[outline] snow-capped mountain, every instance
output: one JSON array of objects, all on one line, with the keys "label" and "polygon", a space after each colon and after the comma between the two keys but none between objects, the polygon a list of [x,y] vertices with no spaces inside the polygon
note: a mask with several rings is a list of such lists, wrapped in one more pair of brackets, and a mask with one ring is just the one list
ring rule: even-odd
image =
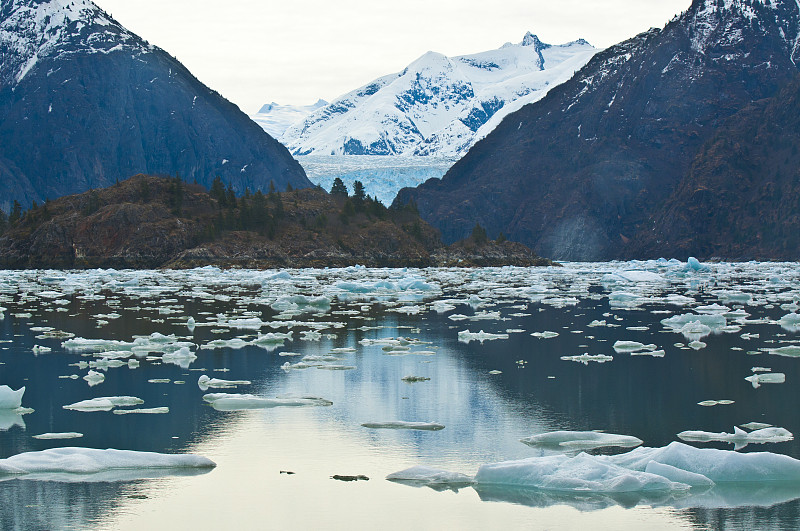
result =
[{"label": "snow-capped mountain", "polygon": [[128,31],[89,0],[1,0],[0,5],[0,207],[6,209],[15,198],[26,207],[34,202],[110,185],[138,173],[173,174],[208,185],[217,174],[236,189],[267,189],[271,180],[281,189],[289,182],[295,187],[311,186],[302,169],[283,146],[270,137],[235,106],[198,81],[177,60]]},{"label": "snow-capped mountain", "polygon": [[[572,79],[554,89],[540,101],[507,116],[499,126],[453,166],[442,179],[429,181],[417,188],[401,190],[395,202],[399,205],[414,199],[423,217],[440,229],[446,242],[463,238],[478,221],[492,237],[501,232],[533,247],[543,256],[566,260],[592,260],[624,257],[633,244],[654,227],[654,215],[676,189],[683,185],[693,160],[720,127],[751,102],[774,96],[797,75],[800,56],[800,3],[794,0],[694,0],[688,10],[660,29],[653,29],[599,53]],[[748,201],[747,196],[729,196],[726,201]],[[729,230],[727,224],[714,230]]]},{"label": "snow-capped mountain", "polygon": [[292,125],[301,121],[314,111],[328,104],[326,100],[320,99],[312,105],[302,106],[284,105],[273,102],[262,106],[256,114],[250,116],[257,123],[269,134],[275,138],[280,138],[286,130]]},{"label": "snow-capped mountain", "polygon": [[558,46],[546,45],[529,32],[520,44],[507,44],[496,50],[450,58],[436,52],[428,52],[399,73],[387,75],[338,98],[287,129],[281,139],[295,155],[420,155],[459,156],[496,126],[505,115],[543,97],[549,89],[567,80],[598,51],[585,41],[581,40]]}]

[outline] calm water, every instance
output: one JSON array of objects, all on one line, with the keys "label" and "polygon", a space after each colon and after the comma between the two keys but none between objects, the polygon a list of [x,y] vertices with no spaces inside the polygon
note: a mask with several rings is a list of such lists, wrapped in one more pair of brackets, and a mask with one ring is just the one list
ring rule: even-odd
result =
[{"label": "calm water", "polygon": [[[727,431],[754,420],[800,432],[798,359],[769,354],[767,350],[798,343],[797,331],[777,321],[798,309],[800,266],[794,264],[719,264],[706,271],[687,270],[685,263],[572,264],[560,269],[386,270],[221,271],[212,269],[177,271],[6,272],[0,275],[0,304],[6,308],[0,329],[0,384],[27,388],[22,405],[36,411],[26,415],[0,414],[0,459],[23,452],[66,446],[202,454],[218,464],[210,473],[181,476],[118,478],[114,481],[44,481],[20,478],[0,480],[0,525],[3,529],[282,528],[393,528],[676,529],[795,529],[800,527],[800,485],[769,489],[762,484],[721,489],[697,497],[583,496],[555,495],[536,491],[436,490],[386,482],[385,475],[420,464],[474,475],[480,465],[537,455],[518,439],[552,430],[598,430],[637,436],[649,447],[666,446],[683,430]],[[49,327],[83,338],[127,341],[156,332],[194,343],[196,359],[184,367],[141,356],[139,368],[108,368],[104,382],[91,388],[82,378],[89,370],[70,365],[99,359],[102,354],[63,349],[61,339],[40,337]],[[253,382],[250,386],[207,391],[324,397],[333,406],[224,412],[205,404],[197,380],[201,376]],[[61,406],[95,396],[140,396],[147,408],[169,406],[169,414],[122,415],[68,411]],[[698,339],[707,345],[697,350],[686,347],[692,339],[666,327],[660,320],[699,310],[726,314],[726,327]],[[237,338],[250,342],[260,334],[292,331],[292,338],[279,345],[208,349],[210,341]],[[443,431],[371,430],[361,423],[396,420],[436,422],[447,426]],[[310,355],[328,356],[333,350],[336,359],[322,363],[356,367],[349,370],[281,369]],[[665,357],[635,356],[612,349],[617,339],[658,345]],[[786,383],[754,387],[744,379],[756,365],[786,374]],[[415,339],[409,351],[391,354],[365,340],[402,337]],[[742,451],[768,451],[800,458],[800,441],[748,446]],[[462,330],[509,334],[507,339],[465,343],[457,338]],[[613,361],[585,365],[560,358],[584,353],[613,355]],[[46,432],[81,432],[80,439],[48,441],[31,437]],[[260,328],[236,329],[231,319],[263,319]],[[334,475],[368,475],[369,481],[343,482],[330,479]],[[704,408],[697,402],[728,399],[735,403]],[[530,333],[556,331],[557,337],[541,340]],[[431,378],[414,384],[400,380],[410,375]],[[33,354],[33,345],[51,346],[52,352]],[[199,324],[191,333],[186,324],[189,315]],[[702,446],[732,449],[732,445],[714,443]]]}]

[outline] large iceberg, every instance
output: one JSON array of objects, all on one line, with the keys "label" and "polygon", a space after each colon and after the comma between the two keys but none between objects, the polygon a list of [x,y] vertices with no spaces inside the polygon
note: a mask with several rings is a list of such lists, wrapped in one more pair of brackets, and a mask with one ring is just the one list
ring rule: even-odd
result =
[{"label": "large iceberg", "polygon": [[520,440],[525,444],[532,447],[551,447],[571,451],[586,450],[605,447],[621,447],[630,448],[638,446],[644,443],[641,439],[631,436],[606,433],[594,431],[556,431],[534,435]]},{"label": "large iceberg", "polygon": [[204,457],[190,454],[166,454],[110,449],[72,448],[57,448],[40,451],[22,453],[0,460],[0,479],[4,476],[23,476],[32,475],[32,479],[39,479],[63,481],[74,481],[127,479],[131,476],[148,476],[143,471],[158,469],[163,471],[180,473],[180,469],[194,469],[207,470],[217,466],[214,462]]},{"label": "large iceberg", "polygon": [[17,390],[12,390],[8,385],[2,385],[0,388],[0,409],[16,409],[21,407],[22,398],[26,389],[24,386]]}]

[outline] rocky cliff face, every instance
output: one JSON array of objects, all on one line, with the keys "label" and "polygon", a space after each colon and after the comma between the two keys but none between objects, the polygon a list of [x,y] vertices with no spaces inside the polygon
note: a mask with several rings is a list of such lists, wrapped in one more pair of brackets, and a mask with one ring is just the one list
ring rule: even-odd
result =
[{"label": "rocky cliff face", "polygon": [[174,57],[131,34],[89,0],[3,0],[0,6],[0,206],[6,210],[14,198],[25,205],[108,185],[140,172],[175,175],[207,185],[218,174],[238,191],[267,189],[272,181],[281,190],[289,184],[296,188],[311,186],[299,164],[289,155],[288,151],[232,104],[194,78]]},{"label": "rocky cliff face", "polygon": [[753,103],[729,119],[702,148],[696,156],[688,173],[661,208],[654,213],[650,227],[646,225],[629,247],[629,256],[654,257],[663,255],[713,257],[742,260],[765,258],[796,261],[800,256],[800,78],[796,77],[774,97]]},{"label": "rocky cliff face", "polygon": [[479,143],[440,180],[431,180],[415,189],[401,190],[396,203],[415,201],[423,217],[440,229],[446,242],[464,237],[477,220],[493,235],[502,232],[535,248],[539,253],[559,259],[590,260],[622,257],[641,229],[652,228],[652,217],[683,181],[699,150],[728,118],[755,100],[771,97],[797,74],[800,13],[797,2],[782,0],[695,0],[691,7],[661,30],[655,29],[599,53],[570,81],[552,90],[544,99],[508,116],[496,130]]}]

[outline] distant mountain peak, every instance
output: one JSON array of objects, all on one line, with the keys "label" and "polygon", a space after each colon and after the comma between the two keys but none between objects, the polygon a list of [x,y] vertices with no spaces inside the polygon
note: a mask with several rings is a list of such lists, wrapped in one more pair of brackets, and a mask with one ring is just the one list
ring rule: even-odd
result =
[{"label": "distant mountain peak", "polygon": [[529,30],[524,37],[521,43],[522,46],[532,46],[535,50],[540,51],[551,47],[551,45],[542,42],[537,35],[533,34]]}]

